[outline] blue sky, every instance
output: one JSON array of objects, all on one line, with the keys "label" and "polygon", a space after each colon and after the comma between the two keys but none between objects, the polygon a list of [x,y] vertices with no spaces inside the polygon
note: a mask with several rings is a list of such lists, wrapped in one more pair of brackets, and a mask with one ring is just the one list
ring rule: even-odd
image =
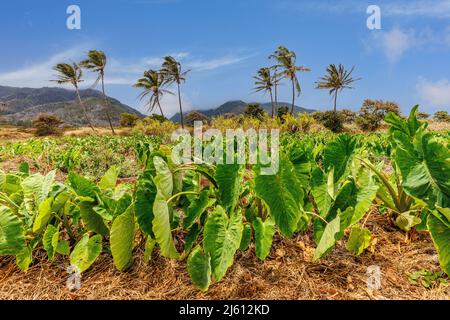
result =
[{"label": "blue sky", "polygon": [[[342,0],[338,1],[318,0],[134,0],[52,0],[28,1],[16,0],[0,3],[0,38],[2,42],[0,53],[0,85],[39,87],[50,86],[53,73],[50,66],[63,61],[79,61],[89,49],[105,50],[109,58],[107,73],[107,93],[131,106],[144,110],[144,106],[137,98],[139,91],[131,86],[145,69],[158,68],[162,56],[170,54],[180,59],[184,66],[192,70],[182,88],[183,98],[186,109],[214,108],[228,100],[241,99],[248,102],[268,102],[269,98],[261,94],[252,93],[253,77],[258,69],[271,63],[267,58],[281,43],[297,53],[297,63],[313,70],[300,75],[303,91],[296,105],[324,110],[331,108],[332,102],[327,92],[314,89],[314,83],[330,63],[342,63],[348,67],[355,66],[354,76],[362,78],[352,90],[343,91],[338,102],[340,108],[359,109],[363,100],[367,98],[397,101],[405,112],[415,104],[420,104],[423,111],[450,110],[450,0]],[[369,30],[366,26],[367,15],[366,10],[369,4],[379,5],[381,9],[382,30]],[[81,7],[81,30],[66,29],[67,7],[73,3]],[[177,111],[176,97],[167,96],[162,102],[169,115]],[[290,101],[290,88],[286,83],[281,90],[281,100]],[[87,72],[84,86],[89,86],[95,78]]]}]

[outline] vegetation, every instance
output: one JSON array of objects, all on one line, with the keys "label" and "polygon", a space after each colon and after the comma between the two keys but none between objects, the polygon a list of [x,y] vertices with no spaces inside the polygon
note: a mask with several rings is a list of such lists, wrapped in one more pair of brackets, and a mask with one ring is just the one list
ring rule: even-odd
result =
[{"label": "vegetation", "polygon": [[129,113],[123,113],[121,114],[120,125],[126,127],[131,127],[135,126],[139,118],[137,115]]},{"label": "vegetation", "polygon": [[53,135],[59,133],[58,127],[63,123],[61,120],[54,116],[53,116],[46,114],[40,114],[37,118],[33,120],[32,125],[36,130],[36,135],[39,136],[44,136]]}]

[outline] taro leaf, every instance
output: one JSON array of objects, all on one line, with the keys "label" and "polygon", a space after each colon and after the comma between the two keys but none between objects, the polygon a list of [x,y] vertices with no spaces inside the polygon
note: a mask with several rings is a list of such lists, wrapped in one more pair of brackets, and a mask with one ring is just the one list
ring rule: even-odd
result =
[{"label": "taro leaf", "polygon": [[329,252],[334,246],[336,242],[336,236],[340,230],[340,219],[339,215],[325,226],[324,231],[318,244],[314,254],[313,261],[317,261]]},{"label": "taro leaf", "polygon": [[210,285],[211,281],[211,259],[208,253],[204,253],[201,246],[197,246],[191,253],[188,258],[187,263],[187,269],[192,281],[199,289],[203,291],[207,291]]},{"label": "taro leaf", "polygon": [[241,241],[239,249],[241,251],[246,251],[248,248],[251,242],[252,238],[252,229],[251,224],[247,223],[244,224],[242,239],[241,240]]},{"label": "taro leaf", "polygon": [[414,227],[422,222],[420,218],[415,215],[414,213],[408,212],[404,212],[397,216],[395,223],[400,229],[406,232],[408,232]]},{"label": "taro leaf", "polygon": [[255,247],[256,255],[260,260],[264,261],[269,254],[272,246],[273,237],[275,232],[275,225],[273,221],[269,218],[265,221],[258,217],[253,221],[253,225],[255,236]]},{"label": "taro leaf", "polygon": [[[432,239],[437,250],[439,259],[442,269],[446,274],[450,276],[450,228],[439,219],[433,214],[428,215],[428,228],[431,234]],[[444,217],[441,219],[445,219]]]},{"label": "taro leaf", "polygon": [[189,229],[200,217],[204,213],[206,209],[214,204],[215,199],[209,199],[208,194],[209,196],[209,190],[205,190],[200,193],[198,198],[194,199],[186,210],[186,214],[183,219],[183,224],[184,228]]},{"label": "taro leaf", "polygon": [[369,247],[371,238],[371,232],[366,228],[362,228],[358,225],[354,225],[352,229],[347,243],[347,250],[354,254],[358,256],[361,255],[364,250]]},{"label": "taro leaf", "polygon": [[243,226],[241,213],[235,211],[228,217],[223,208],[218,205],[207,219],[204,229],[204,238],[203,242],[205,250],[211,257],[212,274],[217,281],[220,281],[223,277],[228,269],[233,263],[234,256],[240,245],[242,237]]},{"label": "taro leaf", "polygon": [[312,171],[311,184],[311,192],[312,194],[320,214],[322,217],[326,218],[331,207],[333,199],[332,199],[330,194],[328,193],[327,180],[324,174],[320,168],[316,168]]},{"label": "taro leaf", "polygon": [[43,245],[44,248],[47,253],[48,259],[49,261],[53,261],[57,251],[57,248],[59,240],[59,228],[56,227],[52,225],[48,225],[44,233],[42,241]]},{"label": "taro leaf", "polygon": [[77,267],[80,273],[81,273],[88,269],[95,261],[100,254],[102,250],[102,239],[101,235],[96,235],[90,238],[88,233],[85,233],[81,239],[76,245],[70,256],[70,261],[71,265]]},{"label": "taro leaf", "polygon": [[80,214],[88,230],[99,234],[105,236],[109,236],[109,230],[101,216],[93,210],[93,204],[89,202],[83,201],[79,203]]},{"label": "taro leaf", "polygon": [[100,191],[96,184],[93,182],[73,172],[70,172],[68,178],[71,186],[75,191],[78,196],[84,197],[88,197],[92,199],[96,199],[96,195],[100,193]]},{"label": "taro leaf", "polygon": [[135,209],[135,213],[139,226],[144,233],[148,236],[153,236],[152,225],[154,217],[153,208],[154,201],[156,197],[157,192],[156,185],[154,184],[152,176],[150,171],[145,171],[139,178],[136,192]]},{"label": "taro leaf", "polygon": [[153,209],[154,215],[153,226],[153,232],[155,236],[156,241],[159,246],[161,251],[161,255],[167,258],[178,259],[180,254],[178,253],[173,240],[171,231],[169,209],[166,200],[162,194],[158,191],[154,202]]},{"label": "taro leaf", "polygon": [[195,223],[191,228],[186,236],[185,241],[184,251],[187,252],[189,252],[192,248],[197,240],[200,234],[201,230],[199,224]]},{"label": "taro leaf", "polygon": [[219,191],[220,203],[224,209],[228,212],[233,211],[238,201],[242,184],[243,166],[239,164],[218,164],[216,168],[215,179],[217,183]]},{"label": "taro leaf", "polygon": [[111,251],[116,268],[120,271],[124,270],[131,266],[132,262],[132,255],[134,239],[135,234],[134,231],[135,226],[134,213],[133,206],[130,206],[123,214],[119,216],[114,220],[111,228],[110,239],[110,243]]},{"label": "taro leaf", "polygon": [[28,269],[33,260],[32,253],[32,249],[28,246],[24,246],[22,250],[16,256],[16,263],[19,268],[24,272],[27,272]]},{"label": "taro leaf", "polygon": [[23,224],[19,218],[8,208],[4,206],[0,205],[0,255],[15,255],[20,253],[25,246],[24,229]]},{"label": "taro leaf", "polygon": [[275,222],[282,234],[290,238],[297,229],[298,222],[303,213],[301,209],[303,198],[303,191],[296,177],[292,163],[284,156],[280,154],[280,164],[278,173],[274,175],[260,175],[260,168],[256,168],[257,175],[255,181],[255,191],[258,197],[262,199],[268,206],[270,210],[270,215],[274,218]]},{"label": "taro leaf", "polygon": [[117,166],[111,166],[101,179],[98,184],[101,190],[114,189],[117,183],[117,181],[120,170]]},{"label": "taro leaf", "polygon": [[46,226],[50,219],[52,215],[52,207],[54,199],[52,197],[45,200],[40,204],[37,216],[33,224],[33,233],[38,233],[42,231]]},{"label": "taro leaf", "polygon": [[60,240],[57,245],[56,252],[62,255],[66,255],[66,256],[70,254],[70,248],[69,243],[65,240]]},{"label": "taro leaf", "polygon": [[344,176],[347,171],[352,159],[357,144],[357,140],[353,137],[347,134],[341,135],[335,140],[327,144],[324,150],[323,163],[324,167],[328,173],[334,166],[334,182],[338,182]]},{"label": "taro leaf", "polygon": [[153,238],[149,237],[148,236],[145,244],[144,257],[144,262],[148,263],[151,259],[154,247],[155,247],[156,243],[156,242]]}]

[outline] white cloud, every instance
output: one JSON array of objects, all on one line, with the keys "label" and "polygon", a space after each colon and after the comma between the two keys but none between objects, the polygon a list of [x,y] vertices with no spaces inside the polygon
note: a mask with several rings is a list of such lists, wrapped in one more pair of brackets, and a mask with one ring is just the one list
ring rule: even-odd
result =
[{"label": "white cloud", "polygon": [[450,0],[417,0],[415,1],[395,1],[395,3],[392,3],[393,1],[385,6],[383,11],[388,15],[397,16],[425,16],[442,18],[446,18],[450,17]]},{"label": "white cloud", "polygon": [[392,63],[396,62],[404,53],[407,50],[413,46],[414,42],[414,38],[411,34],[400,29],[396,27],[390,31],[377,34],[380,42],[380,45],[389,61]]},{"label": "white cloud", "polygon": [[435,82],[422,78],[420,78],[416,86],[417,91],[422,100],[433,107],[445,108],[450,109],[450,81],[447,79],[443,79]]}]

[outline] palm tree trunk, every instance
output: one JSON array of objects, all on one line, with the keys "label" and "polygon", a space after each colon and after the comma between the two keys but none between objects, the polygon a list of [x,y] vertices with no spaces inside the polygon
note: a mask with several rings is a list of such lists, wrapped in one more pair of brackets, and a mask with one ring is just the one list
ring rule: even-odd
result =
[{"label": "palm tree trunk", "polygon": [[113,135],[116,135],[114,128],[112,124],[111,118],[109,112],[109,100],[108,100],[105,92],[104,79],[104,75],[105,74],[101,73],[102,90],[105,106],[105,110],[108,121],[110,125],[111,130]]},{"label": "palm tree trunk", "polygon": [[334,100],[334,113],[338,112],[337,111],[337,95],[338,93],[336,89]]},{"label": "palm tree trunk", "polygon": [[181,125],[184,130],[184,120],[182,106],[181,95],[180,88],[180,84],[181,83],[177,82],[177,86],[178,94],[179,104],[181,120]]},{"label": "palm tree trunk", "polygon": [[92,123],[89,118],[86,110],[81,98],[79,91],[78,86],[75,86],[76,91],[79,102],[80,105],[83,111],[85,118],[89,125],[91,129],[95,132],[96,132],[95,128],[93,127]]},{"label": "palm tree trunk", "polygon": [[275,108],[273,96],[272,91],[273,90],[269,89],[270,97],[271,98],[272,112],[271,117],[274,118],[274,112]]},{"label": "palm tree trunk", "polygon": [[274,90],[275,98],[275,111],[277,115],[278,113],[278,82],[279,81],[275,80]]},{"label": "palm tree trunk", "polygon": [[162,109],[159,101],[159,98],[157,98],[157,103],[160,110],[161,115],[164,117],[165,117]]},{"label": "palm tree trunk", "polygon": [[291,114],[294,114],[295,97],[295,84],[294,79],[291,79],[292,83],[292,99]]}]

